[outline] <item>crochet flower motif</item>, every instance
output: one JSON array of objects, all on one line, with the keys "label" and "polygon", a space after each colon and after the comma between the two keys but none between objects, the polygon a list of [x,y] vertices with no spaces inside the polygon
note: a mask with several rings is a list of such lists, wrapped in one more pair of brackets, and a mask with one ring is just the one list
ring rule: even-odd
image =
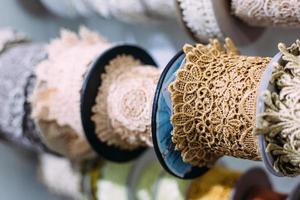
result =
[{"label": "crochet flower motif", "polygon": [[230,39],[226,39],[224,48],[218,40],[211,40],[208,45],[197,44],[195,47],[190,45],[185,45],[184,50],[186,57],[185,62],[176,75],[176,79],[170,84],[169,89],[171,96],[173,111],[171,118],[171,122],[173,126],[172,136],[172,140],[175,144],[177,150],[181,151],[181,155],[184,161],[196,166],[211,166],[220,157],[224,155],[230,155],[241,158],[246,158],[255,160],[259,159],[257,144],[253,134],[255,109],[250,109],[249,104],[252,108],[256,101],[256,89],[263,71],[270,58],[250,57],[242,56],[238,55],[238,51]]}]

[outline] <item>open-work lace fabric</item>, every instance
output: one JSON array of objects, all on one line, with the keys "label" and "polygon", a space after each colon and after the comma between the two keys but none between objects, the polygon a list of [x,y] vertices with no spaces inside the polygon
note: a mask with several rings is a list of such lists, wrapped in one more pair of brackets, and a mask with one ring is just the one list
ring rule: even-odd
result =
[{"label": "open-work lace fabric", "polygon": [[215,38],[224,39],[223,35],[219,26],[213,9],[213,5],[211,0],[178,0],[178,3],[182,13],[182,20],[185,24],[185,25],[193,35],[196,38],[200,41],[207,42],[208,42],[209,38]]},{"label": "open-work lace fabric", "polygon": [[267,152],[271,153],[274,159],[274,163],[273,166],[275,170],[282,173],[287,176],[295,176],[300,174],[300,62],[299,58],[300,52],[300,41],[297,42],[288,48],[283,44],[279,44],[279,49],[283,55],[282,57],[282,61],[275,66],[270,83],[275,87],[276,91],[268,91],[264,94],[265,106],[265,112],[261,115],[259,127],[256,132],[264,135],[267,142]]},{"label": "open-work lace fabric", "polygon": [[33,150],[44,150],[45,148],[41,141],[37,130],[30,115],[31,111],[31,107],[29,103],[29,97],[32,91],[32,88],[35,82],[34,69],[36,65],[46,58],[46,52],[43,44],[21,43],[25,38],[20,34],[9,29],[0,30],[0,81],[0,136],[12,143]]},{"label": "open-work lace fabric", "polygon": [[257,26],[287,26],[291,27],[300,26],[300,0],[232,0],[231,5],[233,14],[245,22],[250,25]]},{"label": "open-work lace fabric", "polygon": [[150,129],[151,121],[152,103],[157,82],[161,71],[152,66],[142,66],[142,63],[131,56],[125,55],[119,55],[111,61],[105,68],[106,72],[101,75],[102,82],[96,98],[96,105],[92,108],[93,114],[92,119],[95,123],[96,129],[96,133],[101,141],[106,142],[107,144],[116,146],[123,149],[134,149],[138,147],[148,146],[152,146],[151,130]]},{"label": "open-work lace fabric", "polygon": [[176,11],[175,0],[125,0],[127,1],[121,0],[41,0],[41,3],[50,11],[56,15],[63,17],[71,18],[80,17],[87,17],[91,16],[95,13],[102,17],[107,18],[113,18],[118,20],[132,23],[137,22],[150,22],[156,20],[156,21],[164,19],[172,18],[176,18]]},{"label": "open-work lace fabric", "polygon": [[185,62],[176,74],[176,78],[169,86],[169,90],[171,94],[173,113],[171,120],[173,126],[172,137],[172,141],[176,144],[176,148],[181,151],[181,155],[184,161],[196,166],[210,166],[220,157],[225,155],[254,160],[259,159],[257,143],[253,133],[253,129],[255,125],[256,90],[264,69],[270,60],[269,58],[253,57],[238,55],[238,51],[230,39],[226,39],[225,48],[223,48],[218,40],[213,40],[207,45],[198,44],[195,46],[185,45],[183,49],[186,55]]},{"label": "open-work lace fabric", "polygon": [[91,155],[92,151],[84,135],[80,117],[80,91],[82,87],[83,79],[86,72],[89,68],[90,63],[103,51],[111,45],[106,42],[98,35],[82,27],[79,32],[79,36],[67,30],[62,30],[60,38],[53,40],[47,47],[48,58],[37,66],[36,73],[37,79],[37,83],[32,96],[33,113],[32,114],[41,131],[43,140],[50,149],[59,153],[72,159],[85,159]]}]

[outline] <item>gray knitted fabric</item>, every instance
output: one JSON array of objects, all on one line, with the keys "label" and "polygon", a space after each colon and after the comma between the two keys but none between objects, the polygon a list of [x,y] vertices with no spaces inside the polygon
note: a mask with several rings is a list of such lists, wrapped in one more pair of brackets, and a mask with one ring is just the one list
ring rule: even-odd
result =
[{"label": "gray knitted fabric", "polygon": [[0,136],[11,142],[33,150],[41,150],[46,148],[41,141],[37,130],[30,116],[31,112],[31,107],[29,102],[29,98],[34,86],[35,82],[34,67],[46,57],[46,52],[43,44],[38,44],[24,43],[7,49],[0,54],[0,128]]}]

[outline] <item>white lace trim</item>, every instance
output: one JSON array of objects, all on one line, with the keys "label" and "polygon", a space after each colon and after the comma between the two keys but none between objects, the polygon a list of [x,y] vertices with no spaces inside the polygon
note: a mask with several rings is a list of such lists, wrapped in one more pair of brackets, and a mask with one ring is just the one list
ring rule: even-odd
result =
[{"label": "white lace trim", "polygon": [[216,38],[223,39],[224,37],[222,32],[219,26],[214,12],[213,5],[211,0],[178,0],[180,7],[182,10],[182,15],[183,21],[185,24],[190,30],[194,35],[197,38],[201,41],[207,41],[211,38]]},{"label": "white lace trim", "polygon": [[231,6],[233,14],[245,22],[250,25],[257,26],[278,26],[291,27],[295,26],[300,27],[300,0],[232,0]]}]

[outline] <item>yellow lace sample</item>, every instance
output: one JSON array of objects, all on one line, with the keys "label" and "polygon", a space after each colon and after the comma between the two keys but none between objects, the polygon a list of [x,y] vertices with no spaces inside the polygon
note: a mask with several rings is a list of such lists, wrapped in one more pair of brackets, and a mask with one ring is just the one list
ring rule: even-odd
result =
[{"label": "yellow lace sample", "polygon": [[271,153],[274,159],[274,163],[273,166],[275,170],[282,173],[287,176],[295,176],[300,174],[300,97],[300,61],[299,57],[300,53],[300,41],[298,41],[289,48],[288,48],[283,44],[279,44],[279,49],[283,55],[283,62],[281,62],[276,65],[271,78],[271,83],[278,90],[274,92],[268,91],[264,94],[265,105],[267,107],[262,115],[257,133],[264,134],[267,142],[267,151]]},{"label": "yellow lace sample", "polygon": [[225,168],[217,167],[210,170],[205,174],[197,179],[193,180],[188,191],[187,198],[187,200],[225,200],[229,199],[231,193],[234,187],[236,182],[240,176],[240,173],[237,171],[227,169]]},{"label": "yellow lace sample", "polygon": [[195,47],[190,45],[185,45],[183,49],[186,55],[185,64],[178,70],[175,81],[170,84],[169,89],[172,100],[173,114],[171,118],[171,122],[173,126],[172,138],[184,161],[195,166],[211,166],[220,157],[224,155],[228,155],[240,158],[258,160],[259,156],[257,142],[253,134],[253,129],[255,124],[256,90],[263,72],[270,59],[258,57],[250,57],[238,55],[238,51],[235,47],[231,40],[227,38],[224,49],[218,40],[213,40],[207,45],[197,44]]},{"label": "yellow lace sample", "polygon": [[106,142],[110,145],[114,145],[123,149],[134,149],[143,146],[152,146],[151,129],[150,131],[151,121],[152,102],[157,82],[161,71],[151,66],[141,66],[141,62],[135,59],[131,56],[122,55],[115,58],[105,67],[106,73],[101,76],[102,83],[96,98],[96,103],[92,110],[94,114],[92,118],[96,126],[96,132],[100,140]]}]

